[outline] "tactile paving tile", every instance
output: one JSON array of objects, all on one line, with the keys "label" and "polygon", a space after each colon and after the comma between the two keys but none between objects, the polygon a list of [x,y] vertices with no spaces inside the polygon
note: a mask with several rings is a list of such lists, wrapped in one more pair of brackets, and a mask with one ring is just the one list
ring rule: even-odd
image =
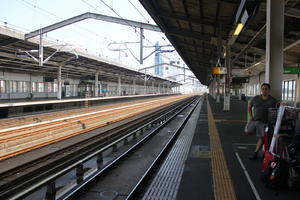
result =
[{"label": "tactile paving tile", "polygon": [[[184,164],[187,158],[192,141],[194,133],[195,128],[192,124],[188,129],[189,121],[183,130],[180,134],[172,149],[161,167],[158,172],[144,196],[142,200],[175,200],[181,180],[184,168]],[[198,119],[200,111],[202,104],[201,100],[191,117],[192,118]]]}]

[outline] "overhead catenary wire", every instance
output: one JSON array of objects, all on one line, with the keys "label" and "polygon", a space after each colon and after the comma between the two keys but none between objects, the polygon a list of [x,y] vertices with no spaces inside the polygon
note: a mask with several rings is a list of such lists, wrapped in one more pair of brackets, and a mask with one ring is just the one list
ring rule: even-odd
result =
[{"label": "overhead catenary wire", "polygon": [[130,1],[132,0],[128,0],[130,4],[134,7],[137,12],[144,18],[147,23],[150,23],[148,19],[138,10],[140,9],[136,9],[138,8]]},{"label": "overhead catenary wire", "polygon": [[[134,27],[127,22],[116,10],[107,4],[104,0],[100,0],[101,4],[102,3],[116,15],[121,19],[123,19],[125,23],[133,29],[135,33],[139,35],[139,37],[141,33],[137,31],[136,27]],[[149,23],[149,22],[141,12],[139,11],[138,10],[131,1],[129,1],[134,8],[139,12],[142,17],[144,17],[145,20]],[[100,10],[98,9],[94,6],[88,3],[84,0],[81,1],[85,3],[94,9],[98,11]],[[143,35],[143,38],[149,43],[153,46],[155,45]],[[165,57],[170,60],[170,58],[164,55],[161,56]],[[130,54],[133,55],[133,52],[128,48],[130,50]],[[164,37],[161,38],[165,41]],[[135,55],[134,58],[136,59]]]},{"label": "overhead catenary wire", "polygon": [[[144,18],[147,23],[151,23],[150,22],[140,11],[131,1],[132,0],[128,0],[128,1],[140,15]],[[164,36],[161,36],[161,34],[157,32],[157,33],[161,38],[162,40],[166,42],[166,40]],[[171,43],[167,43],[165,44],[169,44]]]},{"label": "overhead catenary wire", "polygon": [[96,10],[97,12],[102,13],[100,10],[86,1],[85,0],[81,0],[81,1],[90,7]]},{"label": "overhead catenary wire", "polygon": [[[53,13],[48,10],[38,6],[26,0],[15,0],[17,1],[33,11],[38,12],[48,18],[54,21],[57,21],[57,19],[62,20],[64,20],[65,19]],[[75,24],[73,28],[76,33],[76,34],[81,35],[84,37],[90,37],[90,34],[95,36],[95,37],[101,39],[99,40],[104,40],[103,43],[109,42],[110,41],[114,42],[116,41],[106,36],[100,35],[97,33],[93,31],[89,30],[89,29],[77,24]],[[91,53],[99,55],[103,55],[104,50],[103,50],[101,46],[98,50],[92,50]],[[99,11],[98,9],[86,2],[86,1],[83,0],[81,1],[96,10]],[[76,44],[74,45],[79,45],[79,47],[86,51],[88,51],[88,49],[86,47],[80,46],[80,44]],[[52,38],[53,39],[56,41],[60,41],[59,40]],[[28,32],[28,30],[25,31]]]},{"label": "overhead catenary wire", "polygon": [[[124,20],[125,23],[132,28],[133,28],[134,32],[138,34],[138,35],[142,35],[140,34],[142,33],[136,30],[136,27],[133,26],[128,23],[121,15],[110,6],[103,0],[100,0],[100,2],[101,2],[108,8],[116,15],[121,19]],[[144,36],[146,35],[143,35],[143,38],[149,43],[153,46],[155,45],[149,40]],[[132,53],[131,51],[130,53]]]},{"label": "overhead catenary wire", "polygon": [[[104,0],[100,0],[100,2],[101,2],[115,14],[121,19],[124,20],[125,23],[129,25],[128,26],[132,27],[135,33],[139,34],[140,35],[141,33],[135,29],[137,28],[135,27],[134,27],[127,22],[117,11],[107,4]],[[145,35],[143,35],[143,38],[149,43],[153,46],[155,45],[150,41],[150,40],[145,37]]]},{"label": "overhead catenary wire", "polygon": [[30,30],[24,27],[23,27],[9,23],[6,21],[0,20],[0,22],[4,24],[4,26],[7,26],[17,28],[19,30],[21,30],[29,32]]},{"label": "overhead catenary wire", "polygon": [[[42,13],[45,17],[44,13],[46,13],[51,16],[56,18],[52,18],[50,19],[56,20],[56,19],[63,20],[65,19],[45,9],[25,0],[15,0],[22,3],[23,1],[23,5],[25,5],[29,8],[35,10],[33,11],[37,11],[39,10],[44,12],[43,14],[41,11],[41,15]],[[99,35],[99,34],[92,31],[79,25],[76,25],[76,27],[87,32],[96,36],[99,37],[110,40],[115,42],[115,41],[105,36]],[[84,36],[83,34],[77,31],[77,33]],[[83,0],[81,1],[87,4],[89,4]],[[96,9],[95,7],[92,8]],[[49,17],[49,16],[46,17],[50,18]]]},{"label": "overhead catenary wire", "polygon": [[[27,0],[16,0],[21,3],[30,9],[40,13],[48,18],[52,19],[50,20],[55,20],[60,19],[58,20],[63,20],[63,18],[53,13],[48,10],[41,7]],[[105,36],[102,36],[86,28],[76,25],[77,28],[81,30],[83,30],[90,34],[92,34],[98,37],[104,38],[105,40],[109,40],[115,42],[114,40]],[[90,3],[85,0],[81,0],[81,2],[82,2],[95,10],[101,13],[100,9]],[[110,6],[102,0],[99,0],[118,16],[122,19],[126,20],[121,16],[121,15]],[[146,19],[146,18],[130,0],[129,1],[130,3],[139,13],[148,23],[150,21]],[[155,45],[147,38],[143,34],[144,39],[153,46]],[[139,33],[136,28],[131,26],[136,34],[140,35],[140,31]],[[79,34],[85,36],[85,34],[81,32],[75,31]],[[161,55],[164,57],[170,60],[170,58],[164,55]],[[163,36],[162,39],[164,39]]]}]

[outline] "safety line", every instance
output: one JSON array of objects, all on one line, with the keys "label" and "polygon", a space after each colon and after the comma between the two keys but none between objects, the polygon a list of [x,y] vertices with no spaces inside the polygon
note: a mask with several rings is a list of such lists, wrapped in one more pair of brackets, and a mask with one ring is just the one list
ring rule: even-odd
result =
[{"label": "safety line", "polygon": [[235,192],[226,162],[219,135],[212,112],[209,102],[207,97],[207,106],[208,120],[210,140],[211,150],[212,173],[213,177],[213,188],[215,200],[236,200],[236,196]]},{"label": "safety line", "polygon": [[236,151],[235,154],[241,166],[248,181],[255,196],[257,200],[261,200],[261,199],[251,179],[241,159],[238,153]]}]

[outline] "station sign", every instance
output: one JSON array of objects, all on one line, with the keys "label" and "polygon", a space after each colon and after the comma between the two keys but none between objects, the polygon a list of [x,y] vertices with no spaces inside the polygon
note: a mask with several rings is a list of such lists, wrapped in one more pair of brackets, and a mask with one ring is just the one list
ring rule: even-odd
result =
[{"label": "station sign", "polygon": [[212,73],[212,74],[216,75],[223,74],[227,74],[227,68],[223,67],[214,67]]},{"label": "station sign", "polygon": [[284,66],[284,69],[283,74],[300,74],[300,67],[286,66]]}]

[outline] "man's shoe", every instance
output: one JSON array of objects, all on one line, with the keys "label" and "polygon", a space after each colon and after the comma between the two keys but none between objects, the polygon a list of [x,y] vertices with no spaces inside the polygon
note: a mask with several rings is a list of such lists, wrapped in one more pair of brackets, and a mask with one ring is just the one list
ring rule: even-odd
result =
[{"label": "man's shoe", "polygon": [[258,154],[259,153],[255,152],[254,153],[250,158],[249,156],[249,160],[257,160],[258,158]]}]

